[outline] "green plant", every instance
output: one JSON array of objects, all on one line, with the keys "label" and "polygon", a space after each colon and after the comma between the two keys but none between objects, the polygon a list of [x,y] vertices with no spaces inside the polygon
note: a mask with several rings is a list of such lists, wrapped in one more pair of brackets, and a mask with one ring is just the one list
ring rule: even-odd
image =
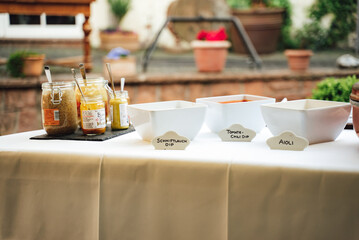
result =
[{"label": "green plant", "polygon": [[227,4],[232,8],[241,8],[260,7],[285,7],[288,3],[288,1],[286,0],[227,0]]},{"label": "green plant", "polygon": [[318,83],[315,89],[313,89],[312,94],[312,99],[327,100],[343,102],[349,102],[349,98],[352,88],[353,84],[359,81],[356,77],[357,76],[347,76],[349,77],[342,78],[338,78],[330,77],[325,79]]},{"label": "green plant", "polygon": [[27,51],[21,50],[23,51],[17,51],[11,54],[8,59],[6,65],[6,69],[10,76],[15,77],[24,77],[23,70],[24,62],[24,58],[29,57],[27,56],[39,55],[38,53]]},{"label": "green plant", "polygon": [[251,5],[251,0],[227,0],[227,4],[232,8],[236,9],[237,8],[249,8]]},{"label": "green plant", "polygon": [[118,22],[122,22],[121,21],[128,11],[129,11],[130,7],[130,0],[108,0],[109,3],[111,8],[112,13],[113,13],[118,20]]},{"label": "green plant", "polygon": [[357,10],[356,1],[350,0],[316,0],[312,6],[309,11],[309,15],[310,19],[316,22],[320,23],[324,19],[328,17],[332,19],[331,20],[327,35],[324,40],[325,44],[322,44],[322,48],[336,47],[337,43],[346,38],[348,34],[354,31],[356,26],[356,8]]},{"label": "green plant", "polygon": [[291,48],[296,49],[307,49],[316,50],[325,48],[327,43],[326,44],[326,39],[328,35],[328,31],[321,27],[319,23],[317,22],[313,22],[311,23],[304,24],[304,25],[301,29],[297,30],[293,35]]}]

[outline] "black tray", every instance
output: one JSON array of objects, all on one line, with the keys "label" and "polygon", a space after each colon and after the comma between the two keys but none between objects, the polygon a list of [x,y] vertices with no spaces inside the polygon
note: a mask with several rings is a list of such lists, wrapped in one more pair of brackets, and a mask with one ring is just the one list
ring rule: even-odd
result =
[{"label": "black tray", "polygon": [[91,141],[103,141],[119,136],[135,131],[134,127],[131,125],[128,129],[122,130],[111,130],[111,126],[107,126],[105,134],[89,136],[84,135],[81,129],[76,129],[75,133],[66,135],[58,136],[50,136],[46,134],[35,136],[30,138],[30,139],[35,140],[49,140],[53,139],[62,140],[70,140]]}]

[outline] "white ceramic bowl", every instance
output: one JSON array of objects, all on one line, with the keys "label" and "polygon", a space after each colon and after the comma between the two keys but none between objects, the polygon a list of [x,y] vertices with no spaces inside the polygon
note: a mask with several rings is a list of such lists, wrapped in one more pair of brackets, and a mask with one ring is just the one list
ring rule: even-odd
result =
[{"label": "white ceramic bowl", "polygon": [[[210,131],[217,133],[222,130],[229,127],[234,124],[241,124],[243,127],[248,128],[256,132],[260,131],[264,128],[265,124],[260,110],[260,105],[270,103],[274,103],[276,99],[265,97],[252,95],[242,94],[240,95],[232,95],[215,97],[201,98],[196,99],[196,102],[205,104],[208,106],[206,118],[206,122],[207,126],[212,130]],[[224,104],[220,102],[229,101],[235,101],[238,100],[251,100],[247,102],[242,102],[228,103]]]},{"label": "white ceramic bowl", "polygon": [[139,135],[146,141],[150,141],[154,138],[160,136],[169,131],[174,131],[178,134],[192,140],[199,132],[203,124],[206,111],[206,105],[185,101],[166,101],[162,102],[158,102],[139,104],[128,105],[128,111],[131,121]]},{"label": "white ceramic bowl", "polygon": [[263,117],[269,129],[273,135],[279,135],[281,132],[289,130],[293,132],[297,135],[306,138],[310,144],[332,141],[335,140],[344,128],[347,122],[351,109],[350,103],[307,99],[297,100],[285,102],[281,102],[272,104],[266,104],[261,106]]}]

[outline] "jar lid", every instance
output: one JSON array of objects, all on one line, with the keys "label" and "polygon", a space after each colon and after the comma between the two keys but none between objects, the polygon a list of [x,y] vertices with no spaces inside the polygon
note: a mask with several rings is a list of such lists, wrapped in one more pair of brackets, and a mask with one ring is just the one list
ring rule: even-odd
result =
[{"label": "jar lid", "polygon": [[359,82],[356,82],[352,87],[352,91],[350,95],[350,99],[355,101],[359,101]]},{"label": "jar lid", "polygon": [[74,88],[75,86],[75,82],[72,81],[64,82],[63,81],[57,82],[56,81],[51,83],[47,82],[42,83],[42,89],[51,89],[56,87],[63,88]]},{"label": "jar lid", "polygon": [[126,90],[122,90],[124,91],[117,90],[119,91],[115,91],[116,97],[121,97],[128,98],[128,91]]},{"label": "jar lid", "polygon": [[[108,83],[108,80],[106,80],[102,77],[97,77],[99,78],[87,78],[86,81],[88,84],[104,84],[104,85]],[[84,81],[83,78],[77,78],[77,82],[78,81],[80,85],[84,85]]]}]

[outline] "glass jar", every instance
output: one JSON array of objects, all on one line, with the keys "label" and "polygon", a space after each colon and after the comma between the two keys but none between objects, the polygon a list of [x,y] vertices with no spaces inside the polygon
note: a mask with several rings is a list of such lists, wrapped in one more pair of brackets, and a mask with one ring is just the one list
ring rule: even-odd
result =
[{"label": "glass jar", "polygon": [[122,91],[122,93],[127,100],[127,103],[130,104],[130,99],[128,93],[128,92],[129,91],[126,90]]},{"label": "glass jar", "polygon": [[128,103],[128,99],[127,101],[128,96],[127,91],[116,91],[115,93],[115,97],[110,100],[110,104],[111,122],[111,128],[114,130],[126,129],[129,128],[129,119],[127,109]]},{"label": "glass jar", "polygon": [[96,96],[87,96],[81,99],[80,112],[81,110],[81,126],[82,130],[85,135],[94,135],[103,134],[106,130],[106,124],[105,103],[101,94]]},{"label": "glass jar", "polygon": [[350,100],[352,107],[352,114],[354,130],[359,138],[359,81],[352,86],[352,91],[350,95]]},{"label": "glass jar", "polygon": [[48,135],[62,135],[74,133],[77,128],[77,113],[75,91],[75,82],[57,82],[49,83],[47,82],[42,84],[42,99],[41,103],[42,111],[42,119],[43,127]]},{"label": "glass jar", "polygon": [[[106,119],[108,122],[109,118],[109,102],[113,93],[113,91],[109,88],[108,83],[108,81],[101,77],[97,78],[87,78],[86,81],[86,85],[82,78],[77,79],[82,90],[85,96],[91,97],[92,96],[102,96],[102,98],[105,104],[105,109]],[[76,88],[76,99],[77,105],[78,123],[80,126],[81,118],[81,113],[80,109],[81,99],[81,94],[77,87]]]}]

